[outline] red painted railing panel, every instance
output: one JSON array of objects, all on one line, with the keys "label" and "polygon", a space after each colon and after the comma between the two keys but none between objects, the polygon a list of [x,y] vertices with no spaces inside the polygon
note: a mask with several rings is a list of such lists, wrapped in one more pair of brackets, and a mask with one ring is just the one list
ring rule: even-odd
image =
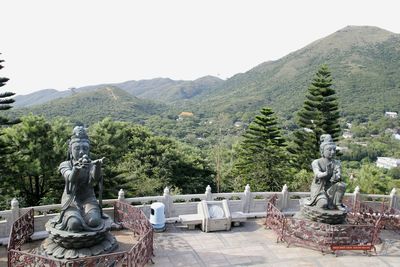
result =
[{"label": "red painted railing panel", "polygon": [[32,209],[22,216],[14,223],[10,234],[10,238],[8,248],[8,267],[12,266],[25,267],[29,266],[70,267],[91,267],[122,266],[144,266],[152,259],[153,253],[153,230],[149,221],[141,210],[126,203],[117,201],[114,206],[115,221],[139,236],[138,242],[134,245],[130,251],[126,251],[72,260],[61,260],[45,257],[38,254],[20,251],[22,245],[29,240],[34,230],[34,210]]}]

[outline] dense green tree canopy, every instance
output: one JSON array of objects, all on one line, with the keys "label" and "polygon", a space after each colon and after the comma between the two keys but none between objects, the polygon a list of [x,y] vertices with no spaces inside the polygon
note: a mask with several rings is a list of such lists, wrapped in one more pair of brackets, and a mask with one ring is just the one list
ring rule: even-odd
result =
[{"label": "dense green tree canopy", "polygon": [[185,193],[195,193],[203,191],[206,186],[213,183],[212,176],[213,172],[199,150],[169,138],[156,136],[151,133],[144,127],[125,122],[114,122],[109,117],[94,125],[88,130],[92,141],[92,154],[97,157],[104,156],[108,159],[104,167],[105,197],[114,197],[119,188],[125,188],[128,195],[133,196],[151,194],[159,194],[165,186],[178,188]]},{"label": "dense green tree canopy", "polygon": [[243,140],[238,150],[238,157],[235,166],[235,174],[240,181],[241,188],[248,183],[253,188],[257,190],[265,190],[269,191],[280,190],[282,186],[287,180],[288,169],[287,162],[287,157],[285,147],[285,142],[281,134],[281,130],[277,124],[277,120],[270,108],[263,108],[260,112],[261,114],[257,115],[243,136]]},{"label": "dense green tree canopy", "polygon": [[59,192],[64,186],[63,181],[58,174],[57,169],[60,163],[65,159],[67,148],[67,141],[72,128],[68,127],[63,121],[55,121],[52,125],[42,117],[30,115],[22,117],[22,122],[4,130],[4,134],[1,138],[5,143],[9,144],[10,152],[7,156],[6,164],[3,165],[4,174],[1,187],[5,190],[9,190],[20,197],[21,202],[27,205],[34,206],[44,202],[46,199],[51,202],[59,202]]},{"label": "dense green tree canopy", "polygon": [[[132,123],[113,121],[109,117],[91,126],[88,130],[91,141],[91,159],[106,157],[105,163],[103,167],[104,185],[103,198],[116,198],[119,189],[124,189],[127,196],[157,195],[161,193],[163,188],[167,186],[183,193],[202,193],[208,184],[214,187],[213,178],[214,173],[204,155],[200,150],[170,138],[156,136],[143,127]],[[42,117],[30,115],[22,118],[21,123],[5,129],[4,134],[0,139],[10,145],[10,152],[6,157],[1,169],[4,174],[0,182],[0,207],[6,207],[12,197],[18,197],[22,205],[35,206],[40,204],[59,203],[64,187],[64,181],[58,170],[59,164],[67,159],[68,141],[72,132],[73,125],[61,118],[49,123]]]}]

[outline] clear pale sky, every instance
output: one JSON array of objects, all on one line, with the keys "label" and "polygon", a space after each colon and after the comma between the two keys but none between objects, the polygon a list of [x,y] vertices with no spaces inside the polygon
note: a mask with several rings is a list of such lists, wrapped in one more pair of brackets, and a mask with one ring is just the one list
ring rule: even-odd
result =
[{"label": "clear pale sky", "polygon": [[213,75],[224,79],[240,72],[244,72],[261,63],[270,60],[275,60],[316,40],[324,37],[348,25],[364,25],[375,26],[400,34],[400,0],[337,0],[333,1],[311,0],[279,0],[274,1],[262,0],[146,0],[140,1],[104,0],[34,0],[1,0],[0,5],[0,58],[6,61],[0,75],[11,79],[1,90],[24,94],[42,89],[53,88],[59,90],[88,85],[165,77],[176,79],[191,80],[207,75]]}]

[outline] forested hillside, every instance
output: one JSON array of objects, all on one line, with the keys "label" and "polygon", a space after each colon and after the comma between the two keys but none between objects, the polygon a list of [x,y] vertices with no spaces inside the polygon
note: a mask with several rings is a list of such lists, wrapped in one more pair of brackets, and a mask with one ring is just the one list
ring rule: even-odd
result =
[{"label": "forested hillside", "polygon": [[[291,120],[303,101],[307,87],[317,69],[323,64],[328,65],[332,73],[335,89],[339,98],[341,115],[349,120],[365,121],[370,116],[384,113],[384,111],[400,111],[400,35],[379,28],[367,26],[348,26],[278,60],[263,63],[245,73],[238,74],[224,81],[212,76],[208,76],[192,81],[176,81],[165,78],[117,83],[113,85],[139,98],[159,101],[174,107],[172,114],[177,111],[184,110],[190,111],[208,118],[217,118],[220,113],[226,113],[233,122],[237,120],[249,121],[262,106],[271,106],[281,118]],[[17,106],[41,103],[45,100],[54,98],[57,94],[52,90],[47,90],[16,98]],[[94,85],[74,89],[77,92],[92,92],[106,85]],[[64,97],[72,92],[64,91],[58,93],[58,97]]]},{"label": "forested hillside", "polygon": [[129,94],[123,90],[113,86],[106,86],[92,91],[79,93],[66,97],[54,100],[41,105],[32,106],[31,108],[17,109],[13,110],[13,113],[19,115],[31,113],[45,116],[46,118],[65,117],[69,119],[73,122],[79,122],[87,125],[95,123],[106,117],[110,117],[115,120],[141,123],[150,116],[154,114],[160,114],[166,109],[165,105],[148,100],[139,99]]},{"label": "forested hillside", "polygon": [[189,99],[195,96],[214,89],[222,84],[224,80],[211,76],[206,76],[193,81],[179,80],[174,80],[167,78],[157,78],[146,80],[133,81],[128,81],[120,83],[108,84],[102,84],[79,87],[63,91],[58,91],[54,89],[45,89],[25,95],[20,95],[15,97],[16,102],[15,107],[28,107],[45,103],[57,99],[71,96],[80,93],[86,93],[93,92],[104,87],[109,86],[122,89],[132,95],[139,98],[146,99],[155,100],[167,103]]},{"label": "forested hillside", "polygon": [[229,79],[218,89],[207,95],[201,95],[194,99],[192,105],[197,105],[198,109],[207,111],[210,116],[223,112],[230,114],[240,120],[246,112],[252,113],[264,106],[270,106],[282,117],[291,119],[302,103],[308,85],[317,69],[323,64],[328,65],[332,73],[334,84],[340,103],[341,115],[350,119],[358,119],[363,120],[374,114],[382,114],[387,110],[400,111],[400,35],[396,34],[374,27],[364,27],[349,26],[334,33],[284,57],[276,61],[265,62],[243,74],[238,74]]}]

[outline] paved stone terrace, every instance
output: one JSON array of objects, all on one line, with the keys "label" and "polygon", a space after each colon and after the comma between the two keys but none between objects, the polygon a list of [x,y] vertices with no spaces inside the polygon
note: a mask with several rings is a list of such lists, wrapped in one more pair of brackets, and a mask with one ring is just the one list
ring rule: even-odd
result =
[{"label": "paved stone terrace", "polygon": [[377,254],[369,257],[364,255],[362,251],[340,251],[338,257],[332,254],[323,255],[321,252],[294,246],[287,248],[285,243],[276,243],[276,234],[272,231],[263,227],[263,219],[245,221],[243,226],[235,227],[229,232],[219,232],[205,233],[198,229],[194,230],[189,230],[179,224],[169,224],[165,233],[155,233],[155,252],[154,265],[148,264],[148,266],[158,267],[179,266],[262,266],[316,266],[320,267],[347,266],[355,267],[360,266],[400,266],[400,235],[383,231],[381,237],[387,242],[377,246]]},{"label": "paved stone terrace", "polygon": [[[366,266],[370,267],[381,266],[400,266],[400,235],[391,232],[383,231],[381,237],[385,242],[377,247],[377,254],[370,257],[366,256],[360,251],[340,251],[338,258],[331,254],[323,255],[321,252],[294,246],[287,248],[285,243],[276,243],[276,236],[273,231],[264,228],[262,219],[246,221],[241,227],[234,227],[228,232],[220,232],[204,233],[200,229],[190,230],[179,224],[168,224],[165,233],[155,233],[154,246],[155,250],[154,265],[149,263],[146,267],[157,267],[182,266],[186,267],[203,266],[292,266],[310,267],[315,266],[322,267],[345,266]],[[123,231],[114,232],[120,245],[120,249],[129,248],[131,243],[137,242],[129,232]],[[6,247],[2,246],[0,250],[0,266],[7,266]],[[28,244],[26,249],[39,245],[41,241]]]}]

